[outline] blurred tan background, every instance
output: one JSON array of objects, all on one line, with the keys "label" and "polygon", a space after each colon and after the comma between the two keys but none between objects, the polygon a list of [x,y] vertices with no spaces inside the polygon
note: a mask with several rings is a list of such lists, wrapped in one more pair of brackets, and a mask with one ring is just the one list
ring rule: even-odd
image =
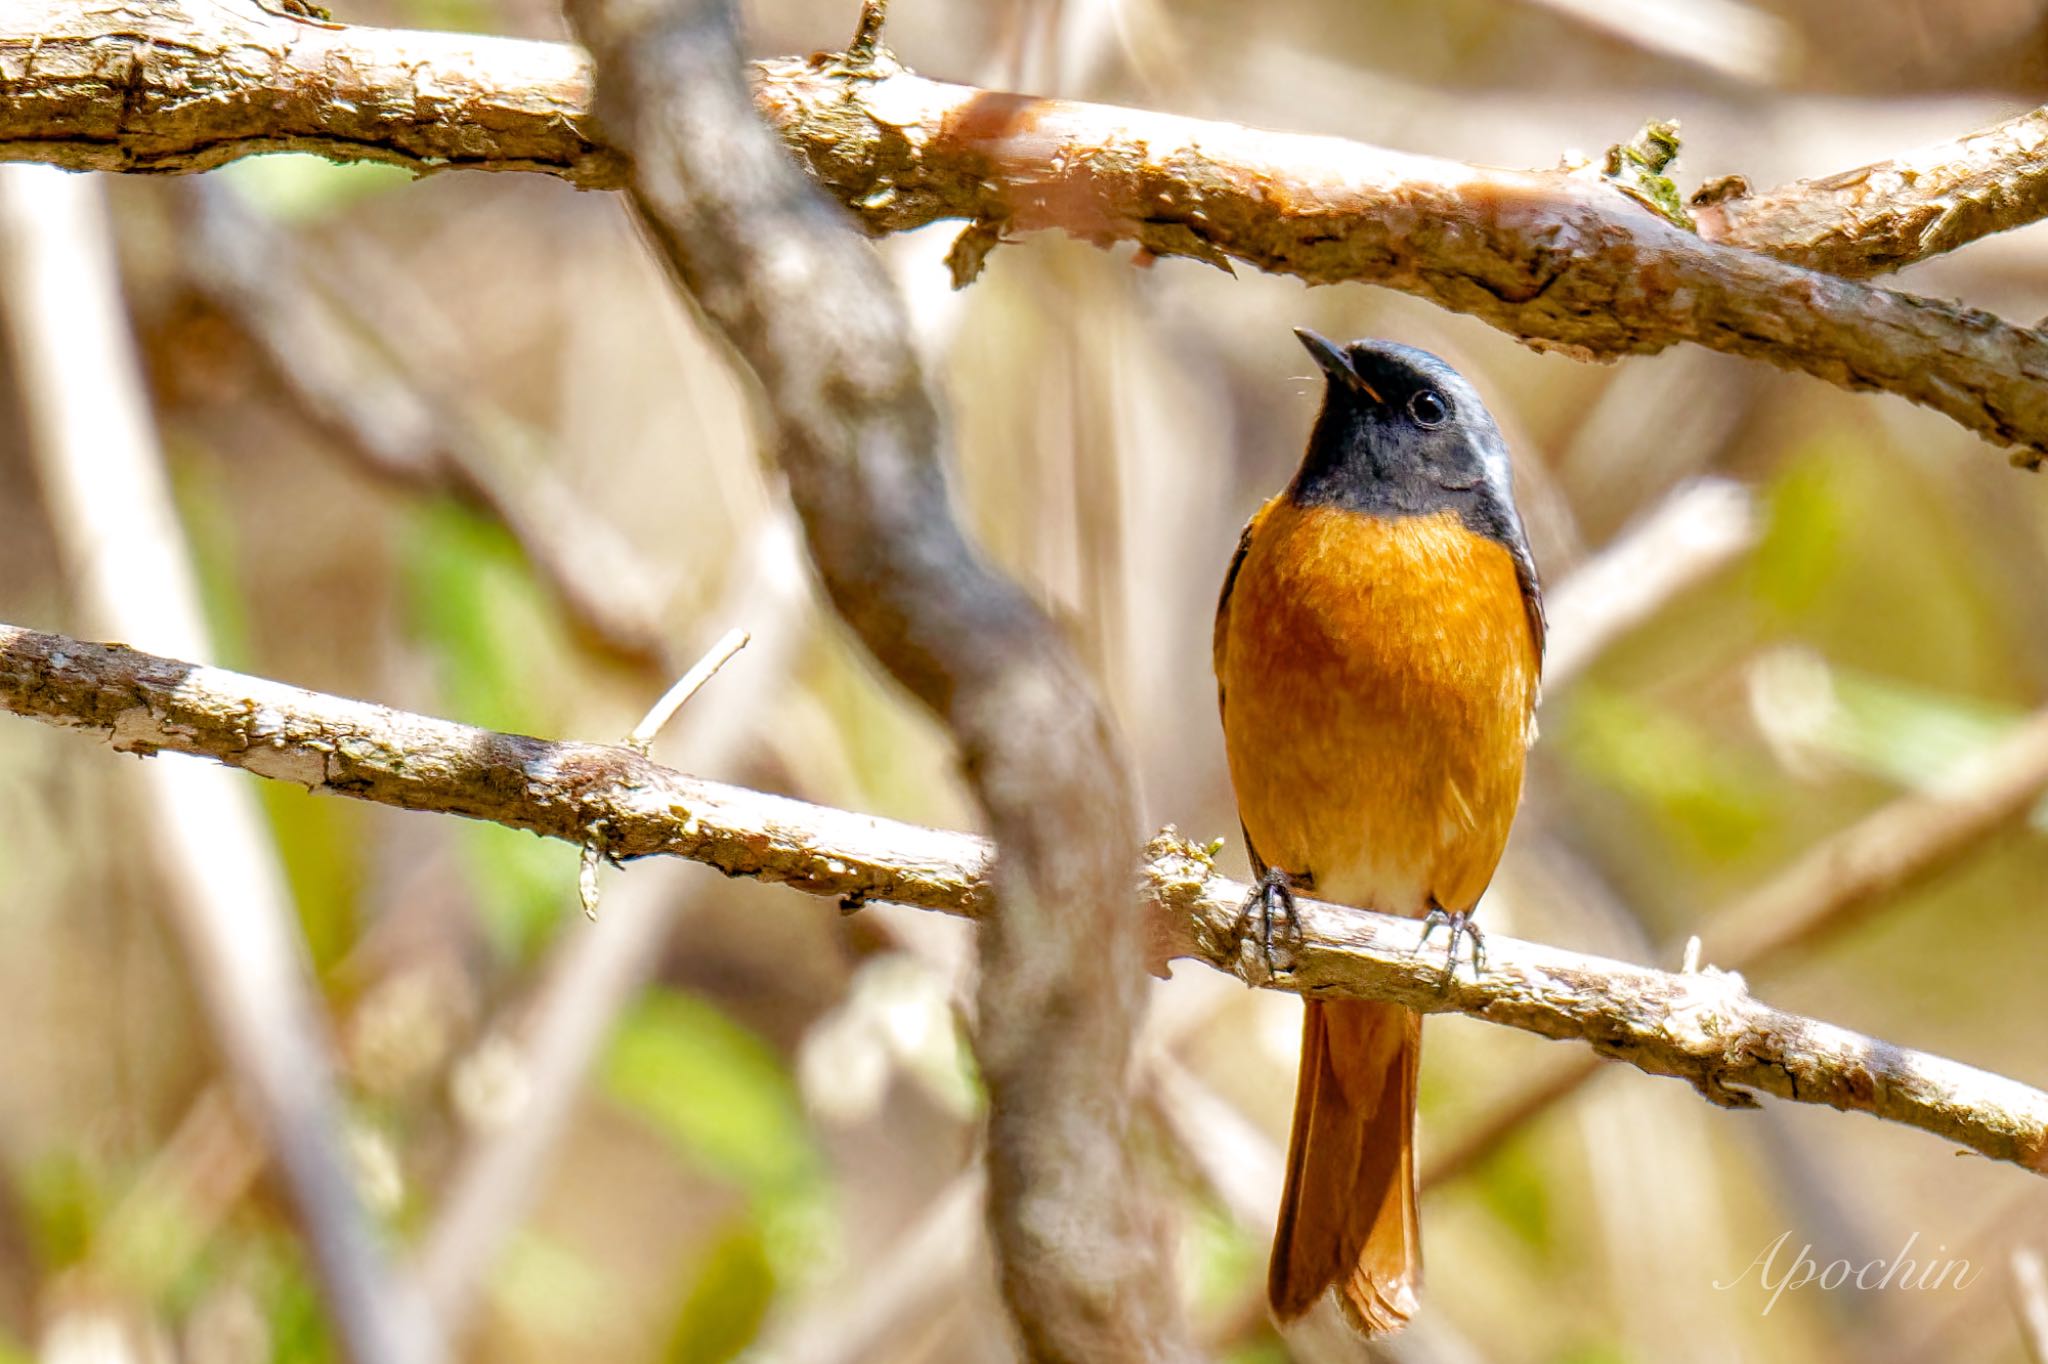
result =
[{"label": "blurred tan background", "polygon": [[[1481,325],[1368,287],[1319,288],[1038,237],[1000,249],[970,291],[948,290],[948,226],[884,243],[952,410],[959,496],[992,551],[1065,616],[1121,716],[1152,823],[1230,839],[1224,866],[1242,872],[1208,673],[1210,609],[1239,525],[1291,473],[1320,389],[1288,328],[1388,336],[1444,353],[1487,395],[1514,447],[1537,556],[1554,591],[1651,513],[1711,533],[1704,552],[1663,531],[1636,565],[1697,557],[1700,573],[1548,694],[1522,829],[1484,920],[1513,934],[1675,966],[1685,936],[1817,840],[1907,792],[1967,778],[1969,760],[2048,694],[2048,489],[1936,415],[1691,349],[1605,368],[1535,354]],[[698,774],[948,828],[973,824],[943,738],[870,669],[818,604],[759,454],[745,394],[645,256],[617,201],[530,176],[406,175],[281,157],[233,165],[204,186],[298,258],[274,291],[339,310],[473,441],[461,478],[380,473],[347,416],[321,415],[206,271],[208,222],[186,181],[106,185],[157,429],[220,664],[317,689],[534,735],[616,740],[703,647],[734,625],[755,637],[655,749]],[[1004,1361],[1011,1353],[971,1217],[978,1087],[961,1040],[965,929],[941,918],[876,906],[859,913],[684,866],[611,871],[598,927],[575,912],[576,850],[496,828],[351,804],[263,782],[258,793],[333,1024],[360,1184],[401,1245],[430,1245],[461,1181],[512,1226],[451,1255],[479,1285],[464,1356],[501,1361]],[[2048,76],[2048,7],[2029,0],[1860,4],[1537,0],[895,2],[889,41],[921,73],[1531,167],[1627,138],[1646,117],[1682,120],[1681,186],[1734,170],[1761,187],[1906,151],[2031,107]],[[1595,1364],[1641,1361],[2024,1360],[2008,1265],[2015,1247],[2048,1247],[2048,1188],[1919,1133],[1791,1104],[1724,1114],[1678,1085],[1617,1068],[1499,1140],[1425,1197],[1430,1293],[1407,1359]],[[225,1088],[116,759],[90,741],[11,721],[0,738],[0,1359],[294,1361],[335,1358],[298,1237]],[[2048,851],[2041,820],[1750,977],[1771,1003],[2042,1084]],[[1156,988],[1157,1170],[1181,1223],[1183,1285],[1201,1337],[1239,1364],[1290,1359],[1260,1307],[1268,1229],[1250,1208],[1290,1114],[1299,1005],[1187,966]],[[30,449],[19,364],[0,363],[0,620],[83,630]],[[1564,1049],[1454,1017],[1427,1028],[1424,1153],[1452,1151]],[[1898,283],[2027,321],[2048,315],[2048,238],[2036,227],[1912,270]],[[1968,1288],[1766,1292],[1751,1262],[1785,1234],[1780,1260],[1968,1259]],[[561,38],[562,23],[540,0],[343,0],[340,19]],[[841,45],[854,4],[755,5],[752,42],[763,55]],[[544,1101],[562,1109],[564,1137],[504,1188],[473,1172]],[[536,553],[599,585],[599,621],[567,604]],[[591,1073],[543,1044],[565,1018],[590,1030]]]}]

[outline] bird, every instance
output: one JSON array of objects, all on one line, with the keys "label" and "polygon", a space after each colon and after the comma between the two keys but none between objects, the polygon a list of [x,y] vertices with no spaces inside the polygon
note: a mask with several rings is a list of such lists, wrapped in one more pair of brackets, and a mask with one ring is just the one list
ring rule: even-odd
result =
[{"label": "bird", "polygon": [[[1375,338],[1340,345],[1304,328],[1295,331],[1325,379],[1322,404],[1295,477],[1249,519],[1228,568],[1217,609],[1213,647],[1228,771],[1256,882],[1242,921],[1272,963],[1283,958],[1295,892],[1326,902],[1449,923],[1448,982],[1467,932],[1478,971],[1481,945],[1469,918],[1494,874],[1518,808],[1540,686],[1545,624],[1540,580],[1514,500],[1509,449],[1476,389],[1444,360],[1418,348]],[[1268,1276],[1268,1302],[1281,1323],[1300,1317],[1333,1289],[1347,1321],[1369,1337],[1398,1332],[1417,1311],[1422,1279],[1413,1146],[1422,1019],[1401,1005],[1363,1000],[1307,999],[1289,1155]]]}]

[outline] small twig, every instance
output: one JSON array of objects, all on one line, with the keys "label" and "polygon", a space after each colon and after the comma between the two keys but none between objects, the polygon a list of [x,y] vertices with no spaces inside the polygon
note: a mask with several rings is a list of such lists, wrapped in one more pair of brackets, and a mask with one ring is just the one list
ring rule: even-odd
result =
[{"label": "small twig", "polygon": [[[626,747],[643,756],[648,756],[653,740],[679,710],[750,640],[749,632],[736,628],[728,631],[659,699],[623,741]],[[600,898],[600,872],[602,864],[611,858],[607,847],[605,825],[594,822],[580,852],[577,886],[579,902],[587,920],[597,921]]]},{"label": "small twig", "polygon": [[744,629],[732,628],[722,635],[655,704],[634,728],[624,741],[626,746],[645,756],[657,736],[681,707],[689,702],[704,685],[735,655],[751,641],[751,634]]},{"label": "small twig", "polygon": [[882,39],[886,16],[886,0],[862,0],[857,30],[845,53],[848,65],[856,68],[871,66],[883,50]]}]

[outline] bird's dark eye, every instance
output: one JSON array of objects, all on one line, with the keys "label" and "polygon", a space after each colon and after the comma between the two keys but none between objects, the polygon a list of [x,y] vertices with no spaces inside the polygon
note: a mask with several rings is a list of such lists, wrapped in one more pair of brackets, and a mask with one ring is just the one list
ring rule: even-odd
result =
[{"label": "bird's dark eye", "polygon": [[1408,405],[1411,416],[1418,426],[1428,429],[1439,428],[1449,421],[1451,414],[1447,402],[1434,390],[1422,389],[1411,395]]}]

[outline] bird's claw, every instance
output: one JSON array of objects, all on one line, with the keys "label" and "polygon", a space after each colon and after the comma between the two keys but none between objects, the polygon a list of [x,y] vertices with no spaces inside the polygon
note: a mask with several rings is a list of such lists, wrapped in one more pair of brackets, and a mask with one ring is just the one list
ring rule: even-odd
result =
[{"label": "bird's claw", "polygon": [[[1300,942],[1301,929],[1291,881],[1284,871],[1269,869],[1247,898],[1240,915],[1238,937],[1241,948],[1246,936],[1256,935],[1261,963],[1269,978],[1292,968],[1294,945]],[[1275,951],[1275,921],[1284,924],[1280,954]]]},{"label": "bird's claw", "polygon": [[1440,992],[1448,992],[1455,978],[1461,940],[1469,937],[1471,944],[1471,959],[1475,980],[1482,971],[1484,959],[1484,935],[1467,910],[1450,912],[1433,903],[1424,918],[1423,929],[1416,949],[1419,953],[1439,926],[1447,927],[1449,935],[1448,951],[1439,987]]}]

